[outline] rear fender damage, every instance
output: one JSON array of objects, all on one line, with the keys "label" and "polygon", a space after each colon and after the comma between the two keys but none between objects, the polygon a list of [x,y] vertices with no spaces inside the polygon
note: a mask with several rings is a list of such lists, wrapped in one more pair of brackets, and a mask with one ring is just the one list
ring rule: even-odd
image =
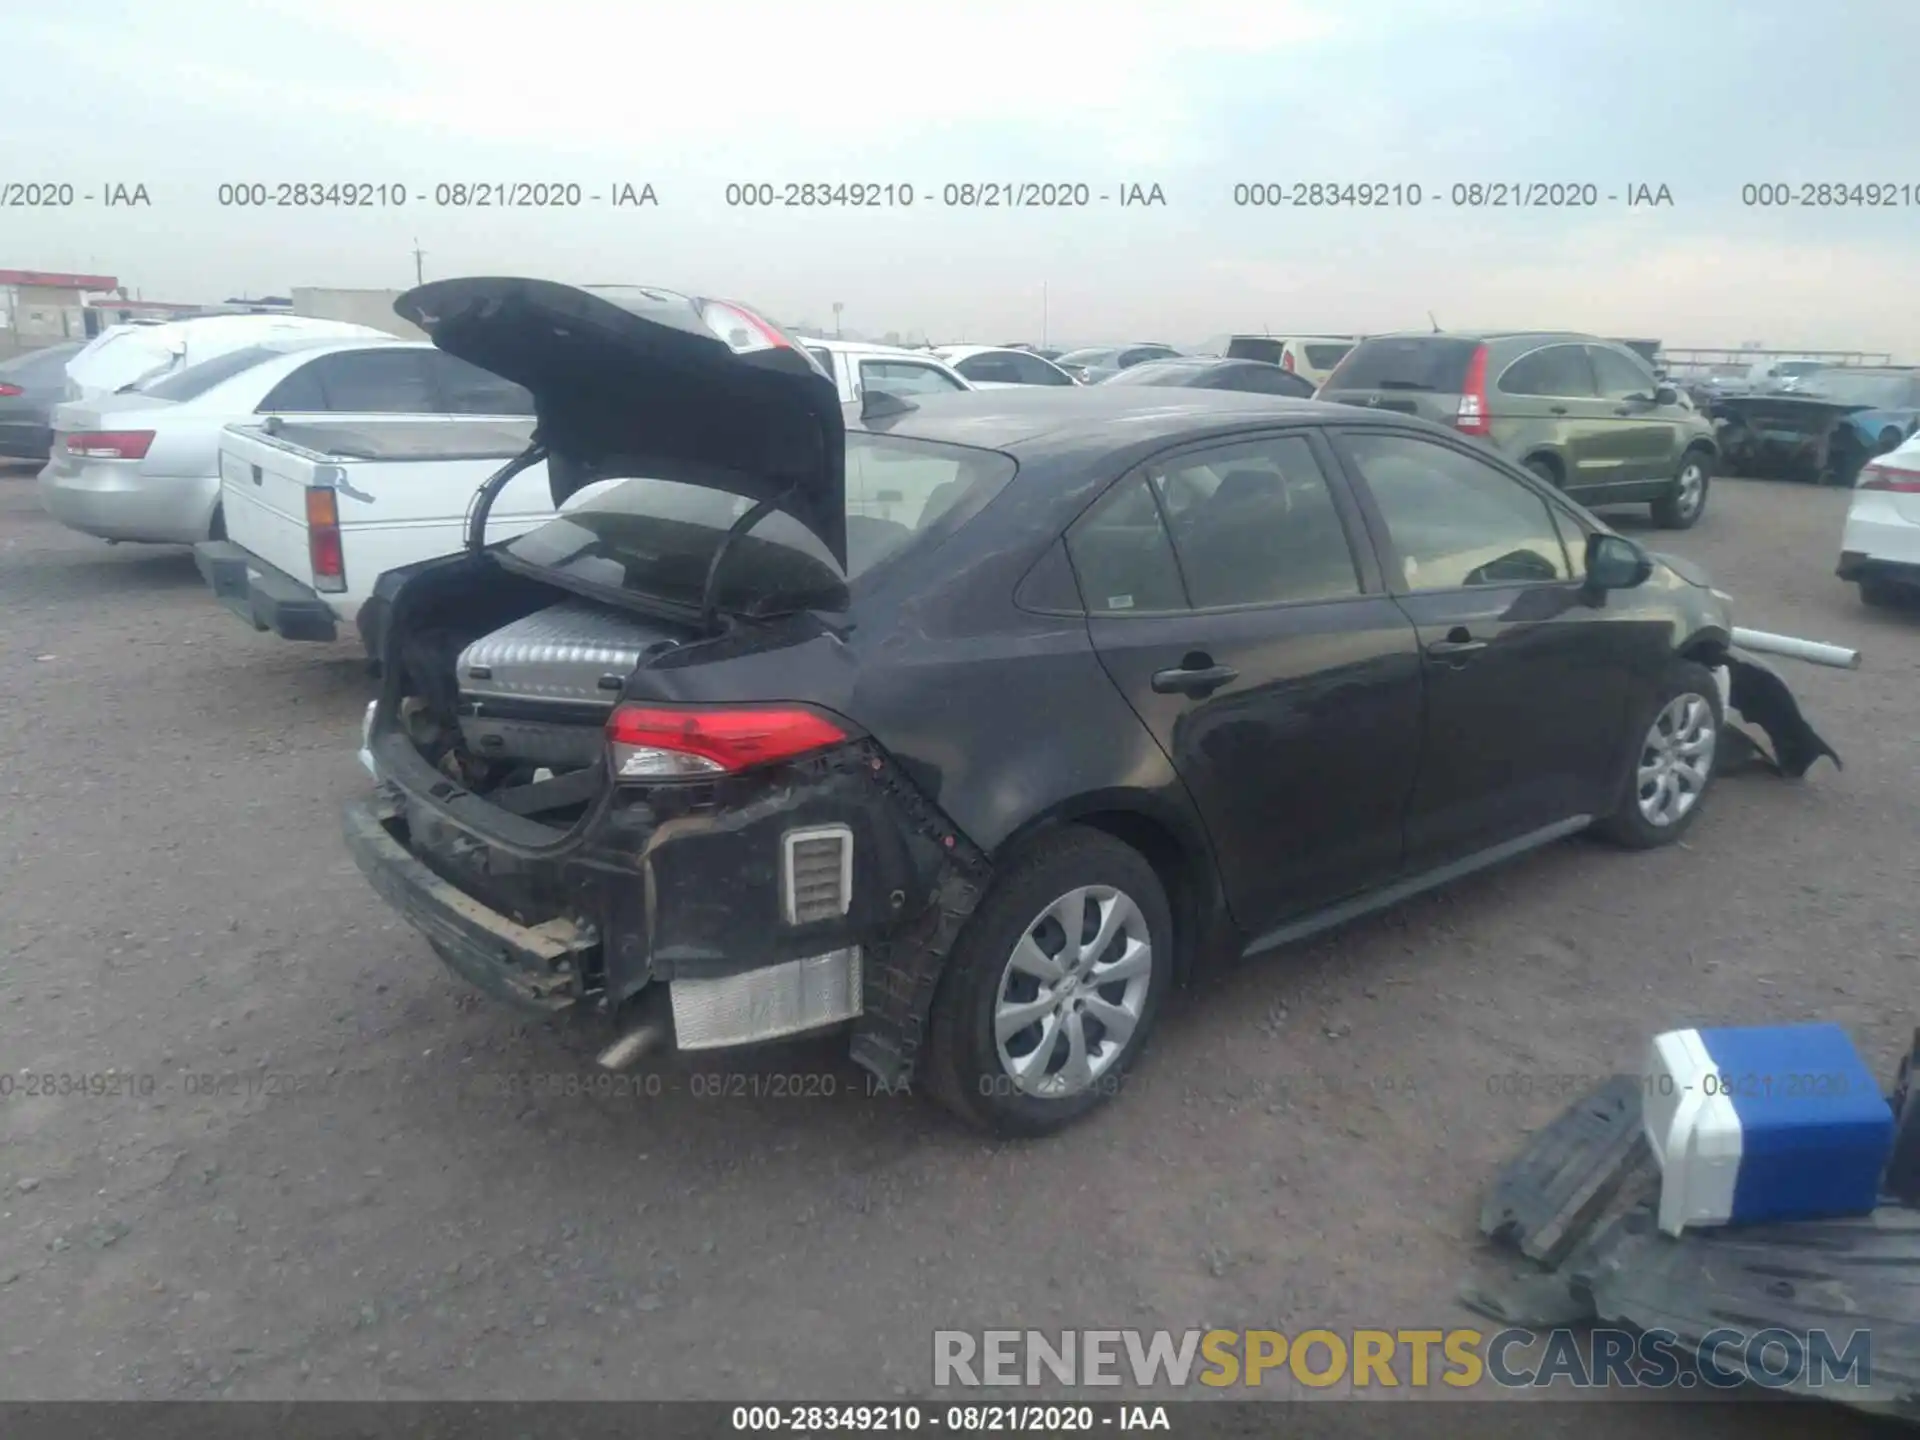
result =
[{"label": "rear fender damage", "polygon": [[772,892],[774,855],[780,833],[797,825],[844,822],[856,836],[854,893],[845,922],[823,922],[814,947],[823,950],[852,943],[861,946],[861,1013],[852,1026],[851,1056],[885,1088],[901,1088],[911,1081],[935,987],[955,940],[985,889],[992,868],[986,858],[874,742],[863,741],[767,776],[740,776],[729,785],[763,787],[758,795],[664,788],[613,818],[593,863],[609,873],[640,877],[640,887],[622,886],[632,908],[608,930],[619,939],[606,956],[606,996],[616,1014],[657,981],[708,978],[791,958],[797,940],[769,932],[759,899],[715,891],[714,874],[748,877],[754,891]]},{"label": "rear fender damage", "polygon": [[[1722,662],[1728,673],[1727,705],[1745,721],[1763,731],[1771,747],[1766,751],[1753,746],[1754,753],[1771,769],[1787,778],[1801,778],[1822,756],[1831,760],[1837,768],[1844,768],[1840,756],[1808,723],[1787,683],[1774,668],[1750,653],[1730,646]],[[1752,737],[1741,736],[1750,746]]]}]

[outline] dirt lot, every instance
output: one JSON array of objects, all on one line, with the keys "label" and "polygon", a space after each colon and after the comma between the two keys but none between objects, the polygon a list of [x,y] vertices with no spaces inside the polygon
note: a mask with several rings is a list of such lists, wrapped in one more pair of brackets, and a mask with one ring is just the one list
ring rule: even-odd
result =
[{"label": "dirt lot", "polygon": [[913,1099],[875,1096],[828,1044],[757,1057],[750,1075],[822,1074],[831,1099],[728,1095],[725,1068],[662,1070],[657,1095],[565,1096],[566,1076],[591,1079],[575,1048],[470,996],[364,886],[336,837],[337,806],[365,785],[352,751],[368,688],[355,647],[300,647],[248,633],[208,598],[183,552],[106,546],[60,529],[36,508],[29,470],[0,474],[1,1031],[7,1072],[131,1077],[132,1096],[10,1094],[0,1109],[0,1396],[22,1397],[825,1397],[875,1399],[927,1392],[935,1327],[1456,1325],[1481,1185],[1522,1135],[1562,1104],[1556,1079],[1635,1064],[1649,1032],[1678,1023],[1826,1017],[1845,1023],[1887,1073],[1911,1028],[1920,925],[1912,900],[1920,768],[1912,738],[1920,617],[1872,614],[1831,573],[1845,494],[1782,484],[1719,482],[1703,525],[1667,545],[1710,566],[1748,624],[1859,645],[1868,662],[1853,675],[1788,664],[1805,705],[1848,762],[1796,785],[1757,775],[1727,779],[1682,849],[1632,857],[1577,840],[1309,947],[1238,971],[1175,1010],[1130,1097],[1071,1134],[1036,1147],[987,1145]]}]

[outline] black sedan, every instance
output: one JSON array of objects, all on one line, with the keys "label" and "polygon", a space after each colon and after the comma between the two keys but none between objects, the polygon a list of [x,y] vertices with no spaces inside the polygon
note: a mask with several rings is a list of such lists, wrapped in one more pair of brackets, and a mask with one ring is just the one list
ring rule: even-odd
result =
[{"label": "black sedan", "polygon": [[[348,846],[367,876],[460,975],[528,1011],[607,1016],[606,1066],[622,1069],[654,1045],[707,1050],[844,1025],[856,1061],[889,1088],[916,1078],[963,1118],[1000,1133],[1040,1134],[1067,1123],[1121,1090],[1173,986],[1225,958],[1272,949],[1584,829],[1637,849],[1674,843],[1697,821],[1723,751],[1723,680],[1737,706],[1779,680],[1731,649],[1728,603],[1683,562],[1662,560],[1472,440],[1406,416],[1202,389],[1004,389],[911,399],[873,394],[851,418],[803,349],[748,311],[650,289],[591,293],[531,280],[454,280],[411,291],[396,307],[448,350],[532,390],[556,505],[604,478],[561,517],[493,547],[478,544],[507,467],[476,501],[468,552],[383,576],[360,622],[385,677],[363,754],[378,788],[347,811]],[[1772,713],[1805,730],[1789,696]]]},{"label": "black sedan", "polygon": [[49,457],[53,432],[51,410],[65,398],[67,362],[84,347],[84,342],[68,342],[28,351],[0,363],[0,460],[45,460]]},{"label": "black sedan", "polygon": [[1185,356],[1146,362],[1115,373],[1098,383],[1107,386],[1147,386],[1226,390],[1310,400],[1316,390],[1312,382],[1273,363],[1251,360]]}]

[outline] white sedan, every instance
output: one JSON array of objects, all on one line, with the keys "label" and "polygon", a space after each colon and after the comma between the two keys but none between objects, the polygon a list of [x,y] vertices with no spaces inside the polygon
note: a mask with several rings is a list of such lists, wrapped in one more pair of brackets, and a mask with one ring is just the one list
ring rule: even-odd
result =
[{"label": "white sedan", "polygon": [[1011,348],[982,346],[946,346],[932,352],[977,388],[1000,388],[1012,386],[1070,386],[1079,383],[1067,372],[1051,362],[1031,352]]},{"label": "white sedan", "polygon": [[114,394],[131,386],[197,365],[231,352],[277,340],[358,340],[383,338],[386,333],[361,324],[287,315],[261,314],[203,315],[157,324],[141,322],[112,326],[98,334],[66,364],[66,400],[92,400]]},{"label": "white sedan", "polygon": [[1892,605],[1904,598],[1920,597],[1920,433],[1867,463],[1858,473],[1842,537],[1837,575],[1858,585],[1862,601],[1875,607]]},{"label": "white sedan", "polygon": [[38,481],[42,507],[69,528],[113,542],[190,543],[225,537],[220,505],[219,441],[224,426],[261,416],[302,414],[524,417],[533,412],[525,390],[424,343],[377,336],[359,340],[295,338],[269,340],[151,379],[124,393],[64,403],[54,408],[51,456]]}]

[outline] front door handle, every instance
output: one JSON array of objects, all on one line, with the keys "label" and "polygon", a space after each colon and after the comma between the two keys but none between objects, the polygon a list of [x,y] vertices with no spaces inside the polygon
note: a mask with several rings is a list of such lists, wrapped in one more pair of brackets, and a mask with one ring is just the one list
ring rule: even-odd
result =
[{"label": "front door handle", "polygon": [[1150,681],[1152,690],[1159,694],[1182,694],[1201,697],[1238,678],[1239,672],[1234,667],[1223,665],[1202,665],[1161,670],[1153,674]]},{"label": "front door handle", "polygon": [[1426,654],[1436,659],[1463,663],[1470,656],[1487,648],[1487,641],[1474,639],[1465,626],[1454,626],[1443,639],[1429,643],[1426,648]]}]

